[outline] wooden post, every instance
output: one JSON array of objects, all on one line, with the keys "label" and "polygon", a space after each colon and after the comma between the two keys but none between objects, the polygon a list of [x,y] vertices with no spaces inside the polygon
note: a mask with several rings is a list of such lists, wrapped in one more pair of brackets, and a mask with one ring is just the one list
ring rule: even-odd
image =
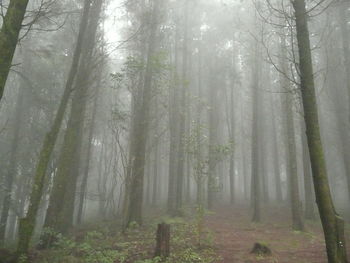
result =
[{"label": "wooden post", "polygon": [[156,238],[156,244],[155,257],[167,258],[170,254],[170,226],[169,224],[161,223],[163,224],[158,224],[158,226]]}]

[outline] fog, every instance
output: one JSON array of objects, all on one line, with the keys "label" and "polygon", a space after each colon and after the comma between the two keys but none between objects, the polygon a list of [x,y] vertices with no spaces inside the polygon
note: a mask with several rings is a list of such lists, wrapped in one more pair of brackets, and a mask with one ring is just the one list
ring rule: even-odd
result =
[{"label": "fog", "polygon": [[349,256],[350,212],[350,64],[349,2],[345,0],[56,0],[2,0],[0,7],[0,262],[24,262],[151,263],[162,262],[179,263],[204,262],[315,262],[346,263]]}]

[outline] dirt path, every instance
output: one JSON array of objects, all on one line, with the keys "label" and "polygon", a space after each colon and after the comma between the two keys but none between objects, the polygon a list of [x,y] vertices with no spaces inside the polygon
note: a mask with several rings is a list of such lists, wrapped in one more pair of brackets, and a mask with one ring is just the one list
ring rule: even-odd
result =
[{"label": "dirt path", "polygon": [[[216,263],[251,263],[255,262],[264,263],[327,263],[326,259],[325,246],[320,226],[318,223],[307,223],[307,231],[304,233],[292,231],[290,226],[289,211],[286,209],[276,209],[270,213],[270,216],[264,215],[264,223],[260,224],[254,224],[250,223],[249,212],[246,208],[220,207],[213,214],[209,215],[206,220],[207,227],[213,232],[218,253],[223,258]],[[266,257],[255,256],[249,253],[257,241],[268,246],[272,251],[272,256]],[[349,245],[348,251],[350,251]]]}]

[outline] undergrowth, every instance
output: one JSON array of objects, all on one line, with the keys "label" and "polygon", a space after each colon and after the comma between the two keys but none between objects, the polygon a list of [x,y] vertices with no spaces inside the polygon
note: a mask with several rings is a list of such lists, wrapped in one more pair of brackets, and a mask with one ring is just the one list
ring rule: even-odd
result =
[{"label": "undergrowth", "polygon": [[149,222],[143,226],[138,226],[135,222],[128,230],[123,233],[104,227],[95,227],[94,230],[86,230],[82,233],[76,234],[68,238],[61,235],[57,235],[54,244],[50,249],[34,251],[33,256],[33,262],[40,263],[158,263],[162,262],[167,263],[212,263],[216,262],[220,259],[215,252],[213,238],[213,234],[203,226],[204,211],[197,211],[198,215],[192,219],[176,218],[162,218],[161,221],[171,225],[171,255],[168,259],[154,258],[155,236],[158,220]]}]

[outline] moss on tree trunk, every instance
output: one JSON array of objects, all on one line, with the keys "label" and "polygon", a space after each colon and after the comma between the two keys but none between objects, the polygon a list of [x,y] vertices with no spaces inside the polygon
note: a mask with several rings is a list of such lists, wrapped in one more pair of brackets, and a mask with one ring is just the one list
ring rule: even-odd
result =
[{"label": "moss on tree trunk", "polygon": [[11,0],[8,7],[5,17],[3,18],[3,22],[2,27],[0,31],[0,101],[3,95],[5,86],[10,69],[13,58],[16,48],[22,24],[25,14],[26,10],[29,0]]},{"label": "moss on tree trunk", "polygon": [[310,43],[309,33],[307,20],[308,16],[306,8],[305,0],[294,0],[292,2],[295,12],[297,36],[299,51],[301,86],[302,99],[304,108],[304,115],[306,128],[306,132],[310,155],[316,199],[321,219],[325,237],[328,259],[329,263],[343,263],[347,262],[346,248],[344,234],[344,222],[336,213],[331,195],[328,179],[323,149],[321,140],[316,99]]},{"label": "moss on tree trunk", "polygon": [[81,48],[85,33],[88,15],[90,8],[91,0],[86,0],[85,2],[83,14],[75,51],[74,54],[72,64],[66,84],[65,90],[63,95],[53,124],[49,132],[45,137],[39,156],[39,160],[37,165],[29,201],[30,201],[27,214],[24,218],[20,219],[19,228],[19,235],[16,254],[18,262],[24,262],[20,259],[26,256],[29,246],[30,241],[33,235],[34,229],[36,222],[36,218],[43,192],[48,164],[56,142],[61,125],[69,100],[72,89],[72,86],[76,75],[81,53]]}]

